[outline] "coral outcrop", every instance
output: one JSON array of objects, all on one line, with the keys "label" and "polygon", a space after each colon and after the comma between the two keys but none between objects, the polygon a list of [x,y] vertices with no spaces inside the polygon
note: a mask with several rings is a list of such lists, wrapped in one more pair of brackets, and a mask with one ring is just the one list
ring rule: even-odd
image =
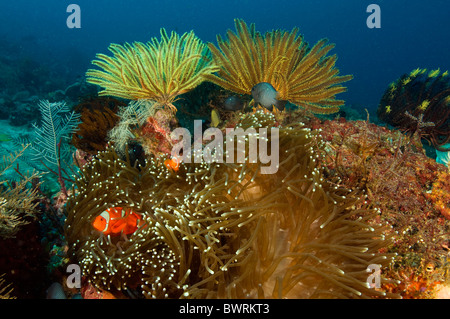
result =
[{"label": "coral outcrop", "polygon": [[322,162],[327,178],[339,178],[343,185],[351,189],[358,189],[365,192],[369,206],[378,209],[380,213],[376,220],[389,223],[393,227],[389,232],[393,237],[393,243],[386,251],[397,253],[394,261],[389,267],[383,270],[387,276],[399,282],[390,282],[383,287],[389,291],[398,293],[404,298],[432,298],[437,284],[446,284],[450,281],[449,272],[448,254],[450,242],[447,235],[450,230],[449,209],[449,172],[445,166],[426,156],[421,144],[414,143],[414,138],[406,136],[397,130],[392,130],[364,121],[348,121],[344,119],[321,121],[315,117],[306,122],[309,127],[319,130],[326,144],[324,148],[327,153]]}]

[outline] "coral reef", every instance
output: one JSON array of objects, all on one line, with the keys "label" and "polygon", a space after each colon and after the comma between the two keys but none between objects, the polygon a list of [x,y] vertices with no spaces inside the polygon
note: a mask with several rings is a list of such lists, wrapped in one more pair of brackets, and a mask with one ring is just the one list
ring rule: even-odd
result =
[{"label": "coral reef", "polygon": [[104,150],[107,142],[107,134],[115,125],[119,118],[115,113],[108,109],[102,111],[98,110],[91,111],[86,109],[81,115],[81,124],[78,125],[77,131],[72,137],[72,144],[78,149],[90,154],[94,154],[100,150]]},{"label": "coral reef", "polygon": [[[146,43],[110,44],[111,57],[100,53],[92,63],[99,68],[86,71],[87,78],[51,77],[54,71],[34,60],[10,57],[0,57],[0,118],[22,132],[16,136],[5,130],[0,136],[0,147],[6,155],[0,165],[0,298],[81,298],[89,299],[144,298],[430,298],[447,296],[450,285],[450,172],[448,168],[450,133],[448,71],[417,69],[393,82],[384,94],[377,111],[379,119],[400,130],[392,130],[363,120],[361,105],[354,109],[335,98],[353,76],[339,76],[335,55],[328,55],[334,46],[323,39],[310,47],[294,27],[291,31],[275,30],[262,34],[242,20],[235,19],[236,31],[227,31],[227,40],[217,35],[217,45],[204,43],[191,31],[181,35],[161,29],[161,36]],[[194,133],[194,148],[172,155],[179,141],[170,135],[180,126],[198,132],[199,121],[204,131],[227,134],[230,130],[245,130],[246,137],[237,141],[223,140],[224,153],[209,146],[219,144],[220,136],[200,141]],[[71,262],[81,266],[81,288],[69,286],[67,267]],[[271,155],[278,154],[275,172],[265,173],[268,155],[260,149],[266,145]],[[51,180],[43,174],[25,171],[23,163],[58,179],[55,189],[47,188]],[[380,287],[368,281],[372,266],[380,267]],[[209,156],[223,155],[237,160],[210,162],[205,158],[209,150]],[[184,152],[204,158],[193,163],[180,158]],[[436,160],[429,157],[434,150],[421,143],[427,139],[436,150]],[[34,148],[36,157],[32,160],[24,154]],[[250,152],[253,144],[256,140],[260,152]],[[31,135],[32,146],[20,144]],[[26,131],[36,119],[34,134]]]},{"label": "coral reef", "polygon": [[418,274],[416,267],[405,267],[394,274],[397,279],[398,284],[386,284],[384,288],[393,293],[397,293],[401,294],[404,299],[414,299],[425,298],[429,299],[434,297],[436,288],[440,282],[433,279],[430,275],[426,275]]},{"label": "coral reef", "polygon": [[[377,215],[377,211],[367,208],[361,195],[326,180],[318,166],[322,151],[321,140],[317,134],[300,123],[281,126],[269,112],[257,111],[241,118],[237,124],[242,129],[279,126],[280,164],[277,174],[260,174],[261,162],[236,164],[226,163],[183,163],[177,172],[167,169],[163,163],[164,157],[147,157],[145,165],[135,165],[120,159],[112,147],[98,154],[97,158],[83,167],[77,183],[78,193],[69,200],[66,230],[70,258],[81,265],[83,273],[92,285],[120,297],[129,294],[151,298],[176,298],[311,297],[362,297],[385,296],[385,292],[367,287],[366,267],[371,264],[388,265],[393,256],[379,251],[388,247],[390,241],[382,224],[371,222]],[[120,206],[141,213],[144,224],[131,235],[115,237],[104,236],[93,228],[92,221],[107,208]]]},{"label": "coral reef", "polygon": [[108,132],[108,140],[112,142],[119,153],[124,157],[127,152],[128,146],[133,144],[139,135],[136,131],[137,130],[145,125],[147,120],[155,114],[156,108],[153,107],[155,103],[147,100],[131,101],[128,106],[120,107],[118,112],[119,120],[117,124]]},{"label": "coral reef", "polygon": [[[325,149],[327,154],[323,160],[327,178],[338,177],[347,188],[363,190],[367,195],[367,200],[370,206],[380,210],[377,220],[389,223],[393,228],[394,244],[387,249],[398,254],[386,275],[392,279],[400,281],[400,284],[392,283],[384,287],[389,291],[399,293],[405,298],[427,298],[432,296],[435,283],[445,283],[449,280],[448,276],[449,266],[447,261],[449,241],[447,235],[450,230],[450,222],[448,218],[449,174],[447,168],[426,156],[421,144],[412,143],[411,138],[395,131],[364,121],[347,121],[343,118],[336,120],[320,120],[312,117],[307,123],[309,127],[319,129],[326,143]],[[433,266],[433,272],[426,268],[430,262]]]},{"label": "coral reef", "polygon": [[231,91],[241,94],[251,94],[253,87],[262,82],[270,84],[279,94],[278,99],[289,101],[303,108],[319,114],[338,112],[343,101],[335,99],[335,95],[346,90],[340,83],[350,80],[353,76],[338,76],[339,70],[335,68],[336,56],[326,56],[335,45],[327,44],[324,38],[310,49],[302,36],[297,36],[298,28],[294,28],[290,33],[280,30],[271,31],[263,35],[255,30],[255,25],[251,24],[249,28],[243,20],[235,19],[236,34],[229,30],[227,34],[229,41],[225,41],[217,35],[218,49],[213,43],[208,44],[214,60],[220,67],[217,75],[207,75],[207,79]]},{"label": "coral reef", "polygon": [[438,70],[432,70],[428,72],[427,70],[418,68],[402,76],[391,84],[384,94],[378,107],[377,113],[379,118],[383,121],[411,135],[416,134],[421,138],[427,139],[437,149],[441,151],[448,151],[448,149],[443,149],[442,145],[450,142],[450,82],[447,71],[442,73]]},{"label": "coral reef", "polygon": [[437,173],[437,177],[433,183],[432,188],[430,193],[427,193],[427,197],[431,200],[436,210],[437,210],[445,217],[450,220],[450,171],[443,171]]}]

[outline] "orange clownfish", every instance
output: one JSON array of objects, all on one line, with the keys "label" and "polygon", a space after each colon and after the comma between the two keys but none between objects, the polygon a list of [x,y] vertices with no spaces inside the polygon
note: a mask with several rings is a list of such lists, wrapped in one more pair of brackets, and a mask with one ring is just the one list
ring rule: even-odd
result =
[{"label": "orange clownfish", "polygon": [[180,160],[179,158],[175,156],[170,159],[166,159],[164,162],[164,163],[167,168],[172,170],[176,172],[179,170],[181,162],[181,158]]},{"label": "orange clownfish", "polygon": [[132,234],[138,229],[139,223],[141,220],[141,216],[137,213],[129,209],[125,209],[121,207],[112,207],[102,212],[99,216],[97,216],[92,223],[92,224],[95,229],[101,231],[105,235],[117,236],[122,233],[126,235]]}]

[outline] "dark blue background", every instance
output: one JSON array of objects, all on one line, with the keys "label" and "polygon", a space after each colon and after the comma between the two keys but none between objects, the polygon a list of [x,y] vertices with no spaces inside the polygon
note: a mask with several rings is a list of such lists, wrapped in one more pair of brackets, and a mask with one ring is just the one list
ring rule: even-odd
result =
[{"label": "dark blue background", "polygon": [[[337,53],[339,58],[337,64],[342,74],[354,74],[354,79],[347,83],[348,91],[338,97],[346,99],[348,103],[370,108],[375,108],[387,85],[402,74],[418,67],[450,69],[449,55],[450,49],[450,2],[446,0],[368,0],[227,0],[220,1],[194,0],[150,1],[138,0],[123,1],[115,0],[48,0],[42,1],[26,0],[2,1],[0,12],[0,34],[2,38],[19,42],[23,54],[27,54],[45,63],[59,63],[72,71],[74,78],[83,76],[96,52],[107,52],[108,44],[138,41],[146,41],[153,36],[159,36],[159,27],[183,33],[192,29],[202,40],[215,42],[216,33],[224,35],[227,29],[234,29],[233,18],[242,18],[248,23],[256,23],[257,30],[263,32],[277,28],[290,30],[297,25],[307,41],[312,45],[324,36],[337,46],[331,53]],[[381,29],[369,29],[366,25],[366,8],[371,2],[381,6]],[[66,9],[71,2],[81,6],[81,29],[67,29],[66,22],[68,15]]]}]

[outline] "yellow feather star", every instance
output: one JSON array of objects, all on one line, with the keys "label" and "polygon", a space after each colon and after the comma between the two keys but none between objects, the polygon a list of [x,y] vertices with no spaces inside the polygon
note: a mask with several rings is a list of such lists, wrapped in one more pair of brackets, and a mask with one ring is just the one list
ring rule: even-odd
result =
[{"label": "yellow feather star", "polygon": [[298,28],[294,28],[291,32],[276,30],[262,34],[256,31],[253,23],[249,28],[243,20],[235,19],[236,34],[228,29],[227,36],[229,41],[225,41],[217,35],[218,48],[210,42],[209,46],[214,60],[220,67],[218,74],[207,75],[208,80],[228,90],[241,94],[251,94],[252,87],[261,82],[269,82],[279,93],[279,99],[289,101],[315,113],[324,114],[337,112],[344,101],[334,99],[336,94],[346,91],[345,87],[338,84],[352,79],[352,75],[338,76],[339,70],[335,68],[336,56],[325,56],[335,45],[327,44],[325,39],[321,40],[310,49],[302,36],[297,36]]},{"label": "yellow feather star", "polygon": [[207,47],[193,32],[185,33],[181,36],[172,31],[170,38],[163,27],[161,32],[161,40],[154,38],[146,43],[136,42],[132,44],[125,43],[125,45],[111,44],[108,49],[114,54],[113,58],[103,54],[97,54],[97,59],[91,62],[104,70],[91,69],[86,73],[88,82],[102,86],[105,89],[98,94],[102,95],[109,95],[133,100],[144,99],[154,100],[161,106],[167,106],[176,111],[172,103],[178,95],[188,92],[205,80],[205,75],[218,71],[218,67],[206,58],[209,53]]}]

